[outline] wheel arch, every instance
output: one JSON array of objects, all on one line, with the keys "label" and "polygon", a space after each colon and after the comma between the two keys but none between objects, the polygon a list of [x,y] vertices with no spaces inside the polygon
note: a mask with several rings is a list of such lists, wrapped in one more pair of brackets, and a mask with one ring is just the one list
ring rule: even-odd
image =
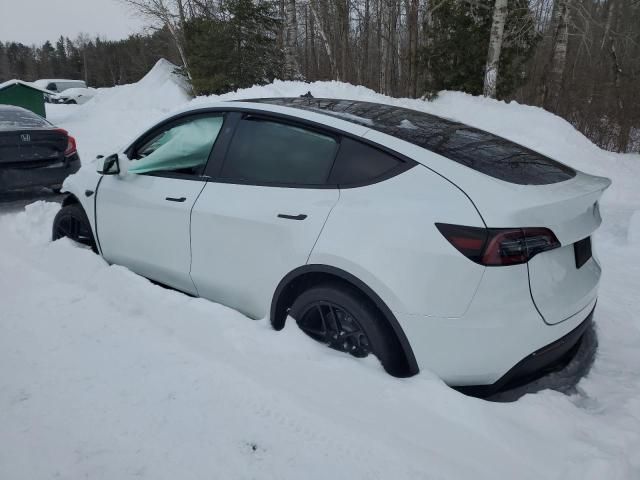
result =
[{"label": "wheel arch", "polygon": [[64,207],[73,204],[81,204],[81,203],[77,197],[72,193],[67,193],[64,199],[63,198],[62,207]]},{"label": "wheel arch", "polygon": [[401,357],[397,372],[389,372],[396,376],[405,377],[417,374],[419,369],[413,350],[402,328],[392,312],[383,300],[363,281],[348,272],[333,266],[318,264],[309,264],[297,268],[288,273],[279,283],[274,293],[270,310],[270,320],[274,330],[280,330],[284,327],[289,309],[299,294],[306,289],[323,281],[339,281],[350,285],[355,288],[366,297],[378,311],[388,327],[394,334],[399,344]]},{"label": "wheel arch", "polygon": [[101,255],[102,251],[97,233],[97,229],[95,213],[95,201],[96,197],[93,190],[86,190],[84,197],[80,196],[78,192],[79,188],[71,182],[65,182],[65,188],[62,190],[65,195],[61,204],[61,208],[76,204],[82,208],[89,222],[96,246],[96,253]]}]

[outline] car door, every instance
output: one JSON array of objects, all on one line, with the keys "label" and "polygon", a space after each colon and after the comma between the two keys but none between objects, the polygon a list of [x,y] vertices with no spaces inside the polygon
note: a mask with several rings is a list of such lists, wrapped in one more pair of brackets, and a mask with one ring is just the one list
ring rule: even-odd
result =
[{"label": "car door", "polygon": [[339,189],[327,187],[326,182],[337,152],[339,139],[324,132],[266,117],[245,115],[238,122],[222,164],[207,170],[212,178],[206,185],[193,208],[191,223],[192,262],[191,275],[200,295],[236,309],[253,318],[260,318],[266,315],[277,284],[290,271],[305,264],[328,216],[339,197]]},{"label": "car door", "polygon": [[224,117],[220,112],[184,117],[160,127],[144,136],[127,151],[130,158],[125,171],[117,175],[104,176],[99,184],[96,201],[96,220],[98,241],[104,258],[110,262],[123,265],[143,276],[192,294],[197,293],[189,275],[191,258],[190,245],[190,211],[206,182],[203,175],[204,169],[223,124]]}]

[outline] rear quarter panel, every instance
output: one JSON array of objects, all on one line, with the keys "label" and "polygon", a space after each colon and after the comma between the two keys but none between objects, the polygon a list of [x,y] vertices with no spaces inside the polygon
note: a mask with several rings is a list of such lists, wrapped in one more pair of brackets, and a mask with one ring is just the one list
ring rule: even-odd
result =
[{"label": "rear quarter panel", "polygon": [[464,315],[482,277],[485,268],[474,263],[457,251],[440,233],[435,226],[436,222],[454,223],[482,227],[484,223],[470,201],[456,186],[420,164],[393,178],[365,187],[341,189],[339,201],[333,209],[307,263],[331,265],[351,273],[371,287],[394,312],[451,317]]}]

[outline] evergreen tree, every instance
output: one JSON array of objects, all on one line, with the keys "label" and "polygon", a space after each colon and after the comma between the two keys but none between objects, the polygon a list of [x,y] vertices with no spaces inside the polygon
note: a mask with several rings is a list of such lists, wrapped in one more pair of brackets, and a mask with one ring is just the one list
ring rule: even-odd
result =
[{"label": "evergreen tree", "polygon": [[280,26],[275,3],[270,0],[228,0],[221,4],[219,15],[193,18],[186,23],[186,48],[195,92],[202,94],[217,94],[257,84],[269,83],[283,71],[283,55],[276,39]]},{"label": "evergreen tree", "polygon": [[[425,91],[433,93],[442,90],[460,90],[476,95],[482,94],[484,71],[492,21],[493,1],[484,0],[474,3],[470,3],[463,0],[444,0],[432,14],[430,24],[425,26],[427,40],[422,52],[423,68],[427,69]],[[497,87],[499,97],[510,93],[525,81],[523,64],[532,55],[538,37],[533,26],[533,20],[526,0],[509,0],[499,67],[500,74]]]}]

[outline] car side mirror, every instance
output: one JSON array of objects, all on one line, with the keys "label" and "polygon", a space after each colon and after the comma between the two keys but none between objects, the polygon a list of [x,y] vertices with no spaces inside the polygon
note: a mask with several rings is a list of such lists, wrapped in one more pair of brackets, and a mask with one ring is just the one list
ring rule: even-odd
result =
[{"label": "car side mirror", "polygon": [[118,154],[113,154],[103,159],[102,164],[98,168],[98,173],[102,175],[116,175],[120,173],[120,168],[119,163]]}]

